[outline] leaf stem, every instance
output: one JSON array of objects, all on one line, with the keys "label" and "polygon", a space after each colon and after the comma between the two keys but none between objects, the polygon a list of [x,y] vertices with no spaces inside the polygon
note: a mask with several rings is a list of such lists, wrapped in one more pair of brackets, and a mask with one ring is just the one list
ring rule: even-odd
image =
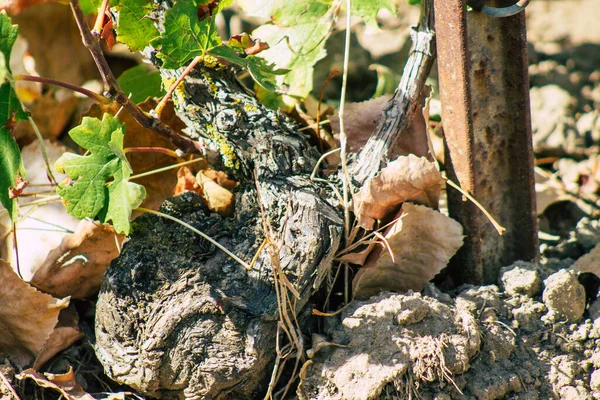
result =
[{"label": "leaf stem", "polygon": [[173,150],[161,147],[131,147],[123,149],[125,154],[130,153],[142,153],[146,152],[153,153],[161,153],[175,158],[179,158],[179,155]]},{"label": "leaf stem", "polygon": [[179,85],[184,79],[198,63],[202,60],[202,56],[196,56],[192,61],[185,70],[181,74],[173,85],[171,85],[166,94],[161,100],[155,108],[156,115],[160,115],[167,102],[170,98]]},{"label": "leaf stem", "polygon": [[100,7],[99,6],[96,19],[92,32],[94,34],[101,34],[101,33],[103,29],[103,24],[105,16],[106,11],[109,4],[109,0],[103,0]]},{"label": "leaf stem", "polygon": [[195,159],[164,167],[148,171],[134,175],[129,177],[129,180],[132,180],[147,176],[154,174],[160,173],[168,170],[177,168],[183,166],[201,161],[204,161],[204,158],[198,158],[196,159]]},{"label": "leaf stem", "polygon": [[66,88],[75,91],[93,99],[101,103],[107,103],[109,100],[105,97],[82,87],[65,82],[49,78],[27,75],[14,75],[13,78],[16,81],[26,81],[35,82],[54,85]]},{"label": "leaf stem", "polygon": [[70,0],[70,5],[82,37],[83,43],[88,49],[94,60],[99,71],[103,81],[108,88],[105,94],[107,98],[112,99],[125,108],[136,121],[143,127],[151,129],[160,135],[168,139],[174,145],[185,153],[196,153],[200,152],[200,145],[194,141],[177,133],[171,128],[163,123],[158,118],[154,118],[145,112],[134,103],[122,91],[119,84],[114,76],[102,51],[99,40],[99,32],[92,33],[79,3],[79,0]]},{"label": "leaf stem", "polygon": [[248,270],[252,270],[252,267],[233,253],[213,239],[204,233],[185,222],[181,220],[167,214],[157,211],[140,207],[135,210],[148,213],[171,220],[181,225],[199,235],[214,245],[228,255],[228,256]]},{"label": "leaf stem", "polygon": [[507,229],[500,225],[482,205],[474,198],[470,194],[464,190],[457,184],[448,178],[444,178],[447,184],[452,187],[458,191],[468,199],[477,207],[480,209],[497,231],[501,237],[506,230]]}]

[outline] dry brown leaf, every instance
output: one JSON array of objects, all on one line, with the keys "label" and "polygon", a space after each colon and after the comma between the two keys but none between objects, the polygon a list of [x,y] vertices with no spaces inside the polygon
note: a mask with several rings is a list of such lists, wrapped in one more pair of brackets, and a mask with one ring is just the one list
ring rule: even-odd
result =
[{"label": "dry brown leaf", "polygon": [[185,191],[193,191],[202,195],[202,191],[196,180],[196,178],[191,169],[186,166],[182,166],[177,172],[177,176],[178,180],[173,192],[173,196],[178,196]]},{"label": "dry brown leaf", "polygon": [[27,40],[30,54],[35,60],[36,69],[40,76],[48,77],[78,85],[89,80],[99,78],[98,70],[88,49],[81,44],[81,35],[71,10],[67,3],[59,4],[55,1],[43,4],[39,4],[34,7],[24,9],[17,15],[12,18],[12,23],[19,25],[19,34]]},{"label": "dry brown leaf", "polygon": [[360,265],[364,265],[367,259],[370,254],[374,249],[376,245],[375,239],[364,249],[360,251],[347,253],[335,259],[342,262],[347,262],[353,264]]},{"label": "dry brown leaf", "polygon": [[220,186],[232,192],[234,188],[238,186],[238,182],[235,181],[229,178],[228,174],[224,172],[211,169],[206,169],[201,171],[205,176],[214,181]]},{"label": "dry brown leaf", "polygon": [[[380,117],[384,108],[392,97],[391,95],[385,95],[367,101],[356,103],[346,103],[345,108],[344,126],[347,138],[348,152],[358,152],[365,144],[369,137],[376,127]],[[329,118],[333,133],[337,136],[340,130],[339,117],[337,112]]]},{"label": "dry brown leaf", "polygon": [[429,281],[445,267],[450,259],[463,244],[463,230],[461,225],[454,220],[438,212],[427,207],[404,202],[402,209],[403,214],[385,235],[388,243],[394,253],[394,261],[387,250],[379,248],[374,251],[364,267],[359,270],[353,281],[353,289],[357,298],[366,298],[385,290],[404,292],[409,290],[421,291],[425,285]]},{"label": "dry brown leaf", "polygon": [[[379,120],[392,97],[391,95],[385,95],[359,103],[350,103],[346,105],[344,124],[348,142],[348,151],[357,152],[362,149],[375,129]],[[409,127],[401,136],[393,150],[388,156],[393,159],[399,156],[412,154],[422,157],[426,157],[433,161],[429,150],[430,146],[427,132],[428,128],[427,123],[429,110],[428,99],[432,89],[428,86],[424,89],[416,108],[423,111],[414,114]],[[340,126],[338,113],[329,118],[333,133],[338,137]]]},{"label": "dry brown leaf", "polygon": [[17,364],[22,367],[30,363],[40,351],[54,329],[58,320],[59,311],[69,305],[69,298],[59,299],[40,292],[19,278],[8,263],[0,259],[0,280],[2,284],[2,290],[0,290],[0,353],[14,359]]},{"label": "dry brown leaf", "polygon": [[[51,91],[36,99],[27,107],[39,130],[42,136],[47,139],[56,139],[64,132],[77,107],[78,101],[72,94],[65,91]],[[36,135],[29,121],[24,120],[18,122],[15,127],[14,134],[19,144],[24,145],[31,143],[36,139]]]},{"label": "dry brown leaf", "polygon": [[390,163],[374,178],[366,183],[354,197],[353,201],[354,211],[361,226],[366,229],[373,229],[375,219],[383,219],[396,212],[400,204],[408,200],[427,205],[433,208],[437,208],[441,187],[443,180],[434,163],[423,157],[418,157],[414,155],[402,156]]},{"label": "dry brown leaf", "polygon": [[92,396],[83,390],[83,389],[76,381],[72,368],[71,367],[67,373],[61,374],[46,373],[42,374],[34,369],[28,369],[17,375],[18,379],[23,380],[27,378],[33,379],[37,384],[38,386],[57,390],[68,400],[95,400]]},{"label": "dry brown leaf", "polygon": [[230,190],[237,186],[237,182],[229,179],[226,173],[209,169],[200,171],[194,176],[192,169],[184,166],[178,170],[178,182],[174,191],[175,196],[179,195],[185,191],[193,191],[201,195],[210,209],[224,216],[230,216],[234,210],[234,203],[235,197]]},{"label": "dry brown leaf", "polygon": [[69,296],[80,299],[92,296],[97,293],[101,285],[104,272],[112,260],[118,256],[120,245],[124,239],[124,235],[116,235],[111,225],[83,220],[78,225],[75,233],[65,236],[59,246],[51,251],[42,265],[34,273],[31,284],[37,288],[56,297],[62,297]]},{"label": "dry brown leaf", "polygon": [[43,365],[56,354],[69,347],[84,336],[83,332],[79,330],[78,326],[79,320],[77,312],[73,304],[70,304],[68,308],[61,310],[58,322],[54,330],[38,355],[35,360],[32,368],[39,371]]},{"label": "dry brown leaf", "polygon": [[[51,250],[59,246],[64,236],[74,231],[79,221],[68,214],[64,206],[58,200],[47,204],[41,204],[31,207],[22,207],[23,217],[18,221],[16,238],[18,243],[20,276],[26,281],[30,280],[34,272],[44,261]],[[22,158],[27,174],[26,178],[30,184],[23,193],[30,194],[38,192],[54,193],[54,189],[49,186],[35,186],[48,184],[49,180],[46,173],[46,165],[43,158],[40,144],[37,140],[22,149]],[[12,224],[6,213],[0,216],[0,237],[5,240],[0,240],[0,257],[12,265],[16,266],[16,254],[13,241]],[[44,143],[51,166],[68,149],[64,146],[46,139]],[[22,197],[18,199],[20,206],[32,201],[32,197]],[[66,176],[53,171],[55,177],[59,182]]]},{"label": "dry brown leaf", "polygon": [[203,194],[202,195],[206,201],[209,208],[210,209],[224,216],[229,216],[233,213],[234,207],[234,201],[235,197],[233,193],[218,184],[207,176],[201,171],[196,176],[196,180],[202,189]]}]

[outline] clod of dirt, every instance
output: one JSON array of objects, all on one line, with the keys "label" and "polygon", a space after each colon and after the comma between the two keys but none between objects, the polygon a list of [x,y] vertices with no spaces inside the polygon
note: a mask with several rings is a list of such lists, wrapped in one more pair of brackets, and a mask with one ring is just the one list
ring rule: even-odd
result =
[{"label": "clod of dirt", "polygon": [[545,286],[543,294],[543,300],[549,311],[545,318],[560,320],[561,318],[565,318],[570,322],[576,322],[580,320],[585,310],[585,306],[586,296],[584,288],[577,280],[577,272],[570,270],[561,270],[547,278],[544,282]]},{"label": "clod of dirt", "polygon": [[549,156],[558,156],[580,154],[585,147],[585,140],[578,132],[575,121],[572,116],[574,105],[573,99],[568,92],[556,85],[547,85],[540,87],[535,87],[530,90],[534,150],[537,154]]},{"label": "clod of dirt", "polygon": [[541,320],[542,316],[547,313],[548,309],[543,303],[530,300],[524,303],[519,307],[512,310],[513,317],[517,327],[529,333],[537,331],[543,328],[544,324]]},{"label": "clod of dirt", "polygon": [[596,246],[600,241],[600,220],[592,220],[587,217],[583,217],[577,224],[575,234],[577,241],[583,248],[587,252]]},{"label": "clod of dirt", "polygon": [[590,388],[595,392],[600,393],[600,370],[596,370],[591,374],[590,383]]},{"label": "clod of dirt", "polygon": [[368,300],[354,303],[343,314],[342,322],[332,336],[339,339],[346,338],[341,347],[329,347],[318,353],[307,368],[297,393],[301,399],[331,400],[335,399],[356,400],[378,399],[386,384],[401,381],[409,376],[419,380],[428,381],[432,380],[449,381],[451,374],[462,374],[470,367],[470,360],[481,348],[481,333],[467,300],[455,307],[441,303],[436,299],[415,293],[405,295],[389,293],[383,293]]},{"label": "clod of dirt", "polygon": [[403,302],[403,310],[399,313],[397,317],[397,321],[399,325],[408,325],[419,322],[426,316],[430,309],[428,305],[422,298],[418,297],[412,297]]},{"label": "clod of dirt", "polygon": [[512,296],[522,294],[532,297],[540,293],[541,285],[541,281],[536,268],[530,263],[522,261],[517,261],[511,265],[500,269],[500,286],[504,289],[506,293]]}]

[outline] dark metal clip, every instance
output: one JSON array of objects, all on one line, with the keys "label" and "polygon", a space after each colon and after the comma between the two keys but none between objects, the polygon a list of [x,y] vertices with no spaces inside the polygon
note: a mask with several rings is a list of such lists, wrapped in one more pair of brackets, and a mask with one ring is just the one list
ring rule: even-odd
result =
[{"label": "dark metal clip", "polygon": [[505,17],[512,16],[519,13],[525,9],[531,0],[520,0],[516,3],[510,6],[506,7],[500,7],[500,8],[483,5],[483,0],[471,0],[466,3],[476,11],[491,17]]}]

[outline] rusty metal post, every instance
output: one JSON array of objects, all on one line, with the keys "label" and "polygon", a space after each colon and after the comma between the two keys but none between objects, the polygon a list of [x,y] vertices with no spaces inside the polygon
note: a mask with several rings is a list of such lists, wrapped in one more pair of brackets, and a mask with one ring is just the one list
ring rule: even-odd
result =
[{"label": "rusty metal post", "polygon": [[[466,237],[464,246],[450,266],[450,272],[457,281],[477,284],[497,282],[498,269],[517,260],[531,260],[538,256],[537,226],[534,185],[525,17],[523,12],[507,18],[493,18],[477,12],[467,12],[465,0],[434,0],[435,22],[443,128],[446,142],[446,163],[449,177],[479,201],[507,230],[501,237],[482,213],[454,189],[448,188],[449,213],[463,225]],[[516,1],[498,1],[485,1],[490,6],[507,7]]]}]

